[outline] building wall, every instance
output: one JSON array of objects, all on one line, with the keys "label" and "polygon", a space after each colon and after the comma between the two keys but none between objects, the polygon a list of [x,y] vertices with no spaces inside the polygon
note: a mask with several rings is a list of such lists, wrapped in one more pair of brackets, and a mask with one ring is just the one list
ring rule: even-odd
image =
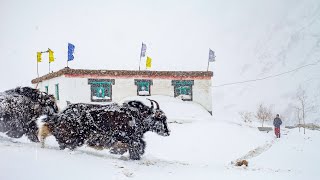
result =
[{"label": "building wall", "polygon": [[69,87],[67,85],[67,79],[62,76],[54,78],[38,83],[40,84],[36,85],[38,84],[34,84],[34,88],[35,87],[41,91],[45,92],[45,86],[48,86],[48,94],[51,94],[55,96],[56,98],[55,91],[55,84],[59,84],[59,100],[57,100],[58,107],[60,108],[60,109],[65,107],[66,105],[67,98],[69,94],[68,91],[69,91]]},{"label": "building wall", "polygon": [[[60,100],[57,101],[59,108],[62,109],[68,105],[66,101],[70,101],[72,103],[91,103],[91,87],[88,83],[88,78],[78,77],[69,77],[62,76],[44,81],[39,83],[38,87],[41,91],[45,91],[45,86],[49,86],[49,94],[55,95],[55,84],[59,83],[59,96]],[[194,84],[192,88],[193,97],[193,101],[199,103],[206,109],[210,112],[212,111],[211,80],[194,80]],[[137,96],[137,87],[134,83],[134,79],[141,79],[139,78],[124,78],[120,79],[115,79],[115,83],[112,87],[112,102],[118,102],[126,97],[133,96]],[[169,96],[174,97],[174,86],[172,86],[172,79],[153,79],[153,85],[151,85],[151,95],[165,95]],[[106,102],[103,102],[99,104],[106,104]]]},{"label": "building wall", "polygon": [[115,83],[112,87],[112,99],[114,102],[118,102],[126,97],[135,96],[137,96],[137,87],[134,83],[134,79],[115,79]]},{"label": "building wall", "polygon": [[82,103],[87,103],[91,102],[91,91],[90,86],[88,83],[88,79],[84,78],[64,78],[66,83],[65,84],[67,91],[67,96],[65,99],[70,102],[73,103],[79,103],[84,102]]},{"label": "building wall", "polygon": [[193,92],[193,101],[198,103],[200,104],[211,113],[212,113],[212,97],[211,80],[196,80],[194,81]]},{"label": "building wall", "polygon": [[151,95],[165,95],[172,96],[173,98],[174,94],[174,86],[171,85],[171,81],[173,80],[161,79],[154,79],[153,81],[153,85],[151,87]]}]

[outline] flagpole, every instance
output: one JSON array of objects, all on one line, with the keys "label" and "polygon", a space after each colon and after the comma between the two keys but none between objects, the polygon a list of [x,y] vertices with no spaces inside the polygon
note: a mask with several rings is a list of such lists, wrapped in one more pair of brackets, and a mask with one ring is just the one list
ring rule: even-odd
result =
[{"label": "flagpole", "polygon": [[39,77],[38,64],[38,60],[37,63],[37,76],[39,79]]},{"label": "flagpole", "polygon": [[209,66],[210,62],[208,60],[207,71],[209,70]]},{"label": "flagpole", "polygon": [[68,43],[68,53],[67,64],[67,68],[68,66],[69,54],[69,44],[71,43]]},{"label": "flagpole", "polygon": [[49,75],[50,73],[50,66],[51,62],[49,62]]},{"label": "flagpole", "polygon": [[142,44],[140,55],[139,67],[139,71],[140,71],[141,59],[143,46],[143,41]]},{"label": "flagpole", "polygon": [[139,71],[140,71],[141,59],[141,54],[140,56],[139,67]]}]

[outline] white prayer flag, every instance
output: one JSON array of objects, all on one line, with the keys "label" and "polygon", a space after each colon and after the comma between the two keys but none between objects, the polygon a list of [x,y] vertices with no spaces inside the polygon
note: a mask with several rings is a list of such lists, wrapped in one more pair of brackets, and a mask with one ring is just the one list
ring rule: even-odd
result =
[{"label": "white prayer flag", "polygon": [[147,46],[146,48],[146,44],[142,43],[141,53],[140,57],[145,57]]},{"label": "white prayer flag", "polygon": [[209,57],[208,61],[210,62],[214,62],[215,60],[215,56],[216,58],[214,51],[210,49],[209,50]]}]

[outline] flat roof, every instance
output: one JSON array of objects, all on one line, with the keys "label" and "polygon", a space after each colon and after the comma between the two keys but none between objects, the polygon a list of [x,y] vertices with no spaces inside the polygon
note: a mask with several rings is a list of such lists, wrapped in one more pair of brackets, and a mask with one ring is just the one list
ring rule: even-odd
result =
[{"label": "flat roof", "polygon": [[123,77],[124,78],[138,78],[153,79],[158,78],[163,79],[167,79],[171,78],[176,79],[210,79],[213,75],[213,71],[148,71],[142,70],[144,71],[134,70],[99,70],[77,69],[73,69],[66,67],[58,71],[53,72],[32,80],[31,83],[34,84],[47,80],[62,76],[64,75],[71,78],[73,77],[92,78],[115,78],[115,77],[119,78]]}]

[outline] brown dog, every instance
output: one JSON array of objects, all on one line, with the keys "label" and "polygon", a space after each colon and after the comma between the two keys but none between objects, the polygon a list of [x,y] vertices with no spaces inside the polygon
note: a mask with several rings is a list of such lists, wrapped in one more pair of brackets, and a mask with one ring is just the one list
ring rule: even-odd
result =
[{"label": "brown dog", "polygon": [[240,160],[236,162],[235,166],[241,166],[246,165],[244,166],[248,167],[248,161],[246,160]]}]

